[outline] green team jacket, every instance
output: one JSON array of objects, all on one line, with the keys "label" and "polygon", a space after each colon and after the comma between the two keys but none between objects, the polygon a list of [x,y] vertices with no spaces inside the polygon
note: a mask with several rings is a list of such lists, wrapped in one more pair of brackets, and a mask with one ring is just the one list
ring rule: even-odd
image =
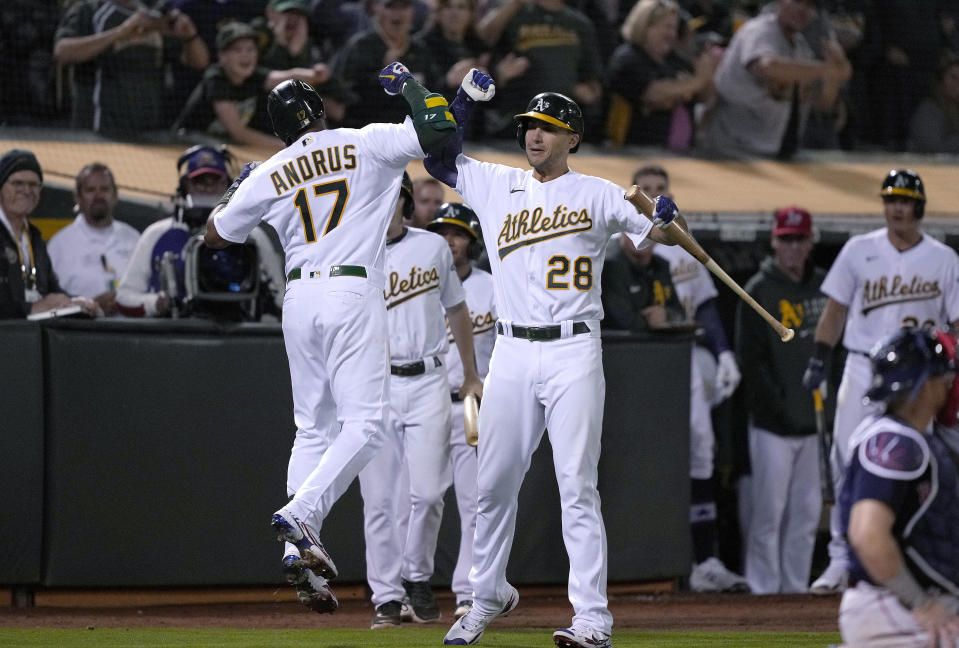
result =
[{"label": "green team jacket", "polygon": [[808,264],[801,282],[793,281],[776,266],[772,258],[767,257],[760,265],[760,270],[745,284],[745,290],[761,305],[784,325],[795,330],[796,336],[790,343],[783,343],[773,329],[752,309],[741,301],[736,308],[735,344],[742,374],[742,383],[750,418],[754,425],[783,436],[802,436],[816,433],[812,395],[802,384],[802,377],[809,358],[814,350],[814,332],[827,299],[820,289],[826,271]]}]

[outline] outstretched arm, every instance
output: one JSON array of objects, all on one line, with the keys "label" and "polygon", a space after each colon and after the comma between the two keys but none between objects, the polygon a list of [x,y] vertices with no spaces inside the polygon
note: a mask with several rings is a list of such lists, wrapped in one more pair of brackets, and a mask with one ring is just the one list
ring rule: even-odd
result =
[{"label": "outstretched arm", "polygon": [[424,161],[425,169],[435,178],[455,189],[457,177],[456,159],[462,151],[462,145],[469,119],[477,101],[489,101],[495,95],[495,84],[492,77],[473,67],[465,76],[450,109],[457,125],[456,134],[438,154],[429,153]]},{"label": "outstretched arm", "polygon": [[415,79],[406,66],[399,62],[394,62],[384,68],[380,73],[378,79],[388,95],[401,94],[410,106],[413,124],[421,147],[426,154],[441,150],[456,133],[456,123],[449,109],[449,105],[444,97],[436,93],[432,93]]}]

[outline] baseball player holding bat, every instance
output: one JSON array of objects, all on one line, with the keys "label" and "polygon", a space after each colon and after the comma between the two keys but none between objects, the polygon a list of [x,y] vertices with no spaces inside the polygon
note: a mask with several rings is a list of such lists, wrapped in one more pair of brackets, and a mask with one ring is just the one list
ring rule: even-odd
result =
[{"label": "baseball player holding bat", "polygon": [[[444,237],[449,245],[457,272],[462,282],[471,319],[477,373],[482,380],[486,377],[496,337],[495,325],[496,315],[493,280],[489,273],[473,266],[472,261],[478,257],[481,250],[481,231],[478,220],[472,209],[461,203],[450,202],[441,204],[426,228]],[[472,603],[472,588],[469,582],[477,506],[477,451],[467,436],[464,419],[464,398],[459,391],[462,373],[462,362],[452,349],[447,354],[446,362],[452,403],[450,433],[450,473],[448,481],[454,485],[461,528],[461,539],[451,585],[457,605],[454,615],[457,619],[467,613]]]},{"label": "baseball player holding bat", "polygon": [[292,499],[273,515],[271,522],[279,540],[285,541],[284,568],[301,601],[317,612],[333,612],[338,604],[326,581],[338,574],[334,562],[319,540],[322,525],[332,506],[383,443],[389,400],[387,313],[383,297],[385,234],[397,202],[404,169],[409,162],[446,143],[456,128],[445,100],[421,86],[401,63],[392,63],[380,73],[380,81],[388,94],[403,94],[412,112],[402,124],[372,124],[360,129],[327,129],[321,97],[306,83],[294,79],[280,84],[268,95],[268,108],[276,133],[288,146],[260,165],[248,164],[212,213],[205,233],[205,244],[215,248],[242,242],[261,220],[275,228],[286,253],[287,288],[284,299],[282,325],[291,374],[296,432],[286,485]]},{"label": "baseball player holding bat", "polygon": [[899,329],[875,346],[869,357],[871,382],[867,397],[881,409],[878,415],[868,417],[853,432],[849,446],[849,460],[838,505],[843,530],[849,540],[849,583],[839,606],[839,627],[845,645],[950,648],[959,647],[959,560],[955,559],[959,541],[959,478],[955,450],[944,435],[947,426],[955,425],[956,408],[959,403],[955,338],[932,328],[910,326]]},{"label": "baseball player holding bat", "polygon": [[[925,186],[917,173],[907,169],[892,169],[883,180],[880,191],[887,226],[869,233],[854,236],[844,245],[822,284],[822,289],[829,299],[816,327],[814,352],[809,359],[802,383],[811,391],[824,382],[826,361],[841,338],[848,353],[837,397],[831,464],[836,493],[841,492],[843,470],[849,459],[849,441],[854,429],[876,407],[863,399],[872,379],[867,354],[876,341],[905,325],[931,324],[944,330],[959,323],[959,257],[954,250],[922,232],[920,227],[926,200]],[[811,586],[812,593],[827,594],[843,590],[846,576],[846,545],[840,528],[838,508],[833,508],[830,520],[829,566]]]},{"label": "baseball player holding bat", "polygon": [[[518,603],[518,591],[506,581],[506,568],[516,524],[517,498],[525,473],[545,430],[549,433],[562,507],[563,537],[570,561],[569,595],[575,614],[571,626],[554,631],[552,640],[561,647],[608,648],[613,624],[606,597],[607,549],[597,486],[605,386],[599,325],[603,316],[599,288],[605,248],[612,233],[627,231],[671,244],[673,239],[623,199],[625,190],[608,181],[570,171],[567,158],[579,148],[584,130],[581,109],[571,98],[550,91],[533,97],[524,113],[516,116],[518,141],[532,168],[527,170],[480,162],[461,154],[462,134],[475,101],[491,99],[494,89],[491,78],[475,69],[466,75],[451,108],[457,121],[458,136],[441,155],[429,155],[424,163],[431,174],[455,189],[474,210],[486,235],[497,307],[497,334],[479,415],[478,478],[478,513],[470,577],[474,598],[471,610],[453,625],[443,641],[448,645],[476,644],[492,619],[510,613]],[[679,212],[672,200],[660,196],[654,214],[658,225],[670,224]]]},{"label": "baseball player holding bat", "polygon": [[765,594],[807,592],[821,504],[818,436],[812,404],[801,380],[808,355],[812,350],[815,325],[827,299],[819,289],[826,273],[809,262],[814,245],[811,214],[798,206],[777,210],[771,240],[772,252],[745,286],[747,292],[797,334],[793,342],[785,346],[759,316],[743,302],[738,303],[736,322],[736,342],[744,378],[744,394],[749,413],[748,437],[751,471],[752,507],[746,540],[746,576],[753,593]]},{"label": "baseball player holding bat", "polygon": [[428,581],[433,573],[435,549],[441,520],[450,453],[449,430],[451,405],[445,359],[448,350],[446,320],[450,326],[461,368],[458,392],[482,395],[482,386],[475,369],[471,322],[460,279],[456,273],[450,249],[440,235],[403,225],[403,218],[413,214],[413,187],[408,175],[404,174],[400,200],[386,234],[386,283],[384,292],[389,330],[390,368],[390,408],[384,446],[359,474],[364,505],[367,575],[376,609],[372,629],[401,625],[402,601],[408,594],[410,617],[420,623],[439,620],[440,612]]}]

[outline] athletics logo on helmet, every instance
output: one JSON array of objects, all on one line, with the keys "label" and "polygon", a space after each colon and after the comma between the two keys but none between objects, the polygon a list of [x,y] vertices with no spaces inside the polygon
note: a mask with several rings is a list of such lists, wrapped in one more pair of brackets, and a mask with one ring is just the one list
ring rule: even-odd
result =
[{"label": "athletics logo on helmet", "polygon": [[917,218],[922,217],[926,200],[923,182],[917,173],[908,169],[891,169],[884,179],[880,193],[883,198],[894,196],[901,196],[917,200],[915,210]]},{"label": "athletics logo on helmet", "polygon": [[442,225],[449,225],[466,232],[471,239],[468,254],[471,259],[475,259],[479,255],[482,237],[480,225],[478,218],[473,210],[461,203],[445,202],[438,207],[427,226],[428,231],[438,232]]},{"label": "athletics logo on helmet", "polygon": [[[529,102],[525,113],[515,115],[514,119],[518,121],[517,138],[520,147],[525,150],[525,136],[529,120],[534,119],[557,126],[578,134],[582,137],[584,133],[584,121],[581,109],[574,100],[562,94],[551,92],[545,92],[537,95]],[[579,149],[579,142],[570,150],[573,154]]]},{"label": "athletics logo on helmet", "polygon": [[870,356],[873,372],[872,384],[865,396],[872,401],[888,403],[896,394],[909,393],[908,400],[913,401],[926,380],[956,371],[956,361],[932,327],[904,327],[878,343],[873,349]]},{"label": "athletics logo on helmet", "polygon": [[318,93],[307,83],[296,79],[292,79],[283,82],[276,86],[270,93],[267,100],[267,109],[272,122],[275,134],[289,146],[296,140],[298,136],[317,121],[323,118],[325,114],[323,102]]}]

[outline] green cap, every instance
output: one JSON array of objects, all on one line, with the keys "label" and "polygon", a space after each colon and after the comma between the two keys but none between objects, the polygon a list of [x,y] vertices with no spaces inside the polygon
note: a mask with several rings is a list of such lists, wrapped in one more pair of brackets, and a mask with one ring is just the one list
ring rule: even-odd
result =
[{"label": "green cap", "polygon": [[309,16],[309,4],[308,0],[270,0],[268,6],[273,9],[279,12],[290,11],[298,11]]},{"label": "green cap", "polygon": [[252,38],[255,42],[258,38],[257,32],[248,24],[234,21],[226,24],[218,30],[215,43],[218,50],[224,50],[235,41],[244,38]]}]

